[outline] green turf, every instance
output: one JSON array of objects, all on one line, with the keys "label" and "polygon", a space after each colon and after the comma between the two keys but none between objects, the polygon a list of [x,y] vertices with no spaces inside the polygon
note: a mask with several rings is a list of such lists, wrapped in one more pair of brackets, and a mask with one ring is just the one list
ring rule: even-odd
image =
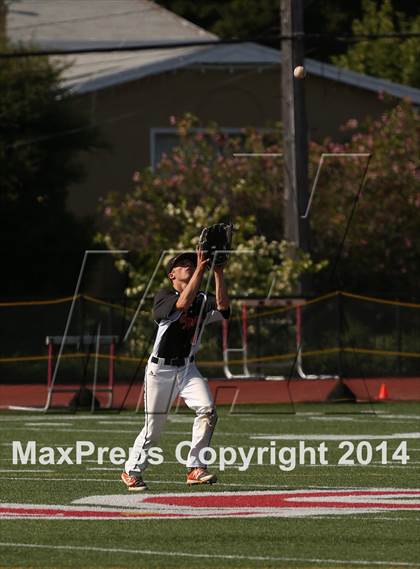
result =
[{"label": "green turf", "polygon": [[[50,549],[0,545],[0,567],[96,567],[244,567],[356,567],[360,561],[364,567],[420,566],[420,512],[415,510],[303,518],[212,519],[99,521],[59,520],[0,520],[0,543],[55,546]],[[3,413],[0,417],[0,502],[67,505],[76,499],[93,495],[126,494],[118,475],[122,469],[107,462],[100,466],[116,470],[89,470],[99,465],[89,462],[80,465],[12,466],[10,441],[36,440],[39,446],[71,446],[77,440],[90,440],[98,446],[130,447],[142,422],[142,416],[131,413],[94,415]],[[277,447],[296,445],[300,435],[322,435],[379,435],[420,432],[420,403],[396,403],[375,405],[299,405],[294,414],[288,406],[239,407],[234,415],[226,408],[219,409],[219,422],[213,441],[214,447],[268,445],[270,441],[250,439],[253,434],[296,434],[296,440],[277,440]],[[365,467],[340,467],[336,465],[339,456],[338,441],[327,440],[329,466],[298,466],[292,472],[283,472],[276,466],[251,466],[245,473],[231,467],[220,473],[218,486],[194,488],[195,493],[211,493],[215,491],[251,491],[255,490],[359,487],[364,488],[420,488],[420,439],[407,438],[410,459],[407,465],[375,463]],[[152,493],[192,491],[184,484],[185,468],[175,462],[174,449],[178,442],[189,438],[192,416],[182,412],[169,422],[161,443],[165,458],[172,462],[149,468],[146,478]],[[402,440],[389,439],[390,456]],[[306,441],[306,445],[317,446],[320,441]],[[371,441],[374,446],[381,442],[381,438]],[[44,470],[36,473],[26,472],[34,469]]]}]

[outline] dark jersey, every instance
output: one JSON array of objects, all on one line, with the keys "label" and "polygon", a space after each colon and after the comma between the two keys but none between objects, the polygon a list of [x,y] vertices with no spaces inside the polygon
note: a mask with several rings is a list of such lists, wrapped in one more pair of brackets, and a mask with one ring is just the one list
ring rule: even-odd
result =
[{"label": "dark jersey", "polygon": [[[159,327],[152,354],[158,357],[169,358],[185,358],[195,353],[198,349],[204,326],[209,323],[229,318],[230,310],[217,311],[215,294],[199,292],[189,310],[185,312],[176,309],[176,303],[180,294],[174,289],[170,290],[164,289],[157,293],[154,300],[153,316]],[[203,305],[203,310],[200,321],[198,326],[199,316]]]}]

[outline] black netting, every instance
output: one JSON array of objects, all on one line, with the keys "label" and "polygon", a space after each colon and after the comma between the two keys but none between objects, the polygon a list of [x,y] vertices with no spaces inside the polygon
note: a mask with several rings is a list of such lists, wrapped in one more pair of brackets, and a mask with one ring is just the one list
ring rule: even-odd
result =
[{"label": "black netting", "polygon": [[[420,328],[420,306],[360,297],[343,293],[335,293],[328,296],[297,305],[278,300],[277,305],[263,301],[236,300],[232,304],[232,317],[228,326],[227,338],[229,370],[231,374],[256,377],[279,376],[299,378],[337,375],[344,378],[395,377],[418,376],[420,363],[418,332]],[[138,314],[127,340],[122,342],[138,307],[139,298],[79,296],[75,304],[67,335],[79,337],[80,342],[66,343],[63,350],[63,357],[55,377],[56,385],[77,384],[90,385],[96,372],[98,384],[106,384],[109,375],[110,353],[110,341],[100,340],[98,353],[95,341],[82,341],[88,336],[115,337],[115,380],[122,385],[132,382],[138,386],[142,380],[145,362],[150,354],[157,328],[151,316],[152,292]],[[0,346],[0,383],[47,383],[47,336],[62,337],[73,299],[58,302],[0,305],[0,313],[2,336]],[[222,324],[217,322],[206,329],[198,359],[200,368],[207,377],[224,377]],[[55,364],[61,343],[56,339],[53,347]]]}]

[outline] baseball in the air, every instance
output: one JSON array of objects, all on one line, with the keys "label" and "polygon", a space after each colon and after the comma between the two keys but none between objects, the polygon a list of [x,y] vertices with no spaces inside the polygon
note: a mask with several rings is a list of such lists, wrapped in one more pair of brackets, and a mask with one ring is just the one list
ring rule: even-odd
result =
[{"label": "baseball in the air", "polygon": [[303,79],[306,75],[306,71],[304,67],[302,66],[296,66],[294,70],[294,77],[298,79]]}]

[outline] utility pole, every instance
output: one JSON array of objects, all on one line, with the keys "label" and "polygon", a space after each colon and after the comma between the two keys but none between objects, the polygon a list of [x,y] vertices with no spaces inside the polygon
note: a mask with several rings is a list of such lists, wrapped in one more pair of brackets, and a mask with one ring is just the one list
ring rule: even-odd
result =
[{"label": "utility pole", "polygon": [[[302,250],[309,251],[309,226],[307,220],[301,218],[306,208],[308,196],[308,140],[304,88],[305,79],[295,79],[293,72],[295,67],[304,64],[303,25],[303,0],[280,0],[281,34],[288,37],[293,35],[293,39],[284,39],[281,43],[281,70],[283,141],[284,175],[284,236],[286,240],[294,243]],[[301,288],[305,288],[304,282]]]},{"label": "utility pole", "polygon": [[0,0],[0,43],[3,43],[2,44],[6,41],[7,35],[7,6],[5,0]]}]

